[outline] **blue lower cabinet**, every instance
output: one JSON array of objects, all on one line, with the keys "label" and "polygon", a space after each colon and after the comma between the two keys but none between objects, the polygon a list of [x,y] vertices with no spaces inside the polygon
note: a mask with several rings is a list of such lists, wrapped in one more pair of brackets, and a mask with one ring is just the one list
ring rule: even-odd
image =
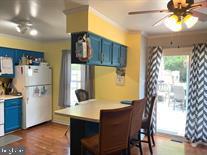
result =
[{"label": "blue lower cabinet", "polygon": [[13,131],[21,128],[22,120],[22,99],[8,99],[10,100],[5,100],[4,105],[4,127],[5,133]]}]

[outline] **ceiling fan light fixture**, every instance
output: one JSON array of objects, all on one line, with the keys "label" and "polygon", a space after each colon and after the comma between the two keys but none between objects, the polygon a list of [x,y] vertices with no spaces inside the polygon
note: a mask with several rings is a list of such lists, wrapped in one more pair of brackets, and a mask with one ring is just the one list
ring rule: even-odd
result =
[{"label": "ceiling fan light fixture", "polygon": [[190,14],[189,14],[185,16],[183,20],[183,21],[187,27],[188,28],[190,28],[194,26],[198,21],[198,17],[195,17]]},{"label": "ceiling fan light fixture", "polygon": [[30,35],[35,36],[39,33],[38,32],[36,29],[31,29],[30,31]]},{"label": "ceiling fan light fixture", "polygon": [[20,33],[21,31],[20,27],[19,26],[18,24],[16,27],[16,31]]},{"label": "ceiling fan light fixture", "polygon": [[182,29],[182,23],[183,22],[179,21],[179,17],[176,15],[172,15],[164,21],[164,23],[166,26],[167,27],[171,30],[177,32],[177,31],[181,31]]}]

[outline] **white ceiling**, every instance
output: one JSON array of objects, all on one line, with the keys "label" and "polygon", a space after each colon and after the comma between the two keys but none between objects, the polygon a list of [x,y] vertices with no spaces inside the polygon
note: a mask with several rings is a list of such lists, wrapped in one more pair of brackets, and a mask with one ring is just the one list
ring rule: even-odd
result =
[{"label": "white ceiling", "polygon": [[[155,34],[168,33],[170,32],[163,24],[156,27],[151,27],[155,22],[166,15],[165,13],[156,13],[150,14],[129,16],[128,13],[130,11],[145,10],[158,9],[165,9],[166,5],[169,0],[0,0],[0,33],[23,37],[32,39],[43,40],[52,40],[65,39],[69,37],[66,33],[66,19],[63,10],[74,7],[74,3],[71,1],[83,4],[88,4],[95,9],[121,26],[129,30],[134,30],[144,32],[150,35]],[[15,31],[15,25],[11,21],[15,19],[26,19],[32,21],[35,28],[39,31],[38,35],[34,37],[27,34],[21,34]],[[207,23],[198,22],[192,29],[188,30],[189,31],[207,30]],[[200,10],[207,14],[207,9]]]},{"label": "white ceiling", "polygon": [[[155,34],[167,33],[171,32],[170,30],[166,28],[164,24],[162,24],[156,27],[151,26],[160,19],[164,17],[169,14],[163,13],[153,13],[138,15],[128,15],[128,12],[133,11],[153,10],[160,9],[167,9],[167,3],[171,0],[72,0],[81,3],[87,4],[94,8],[101,13],[117,23],[122,26],[126,28],[126,29],[138,31],[146,33],[150,35]],[[194,27],[188,30],[186,28],[182,31],[196,31],[207,30],[207,22],[198,22]],[[207,14],[207,8],[206,8],[198,10],[203,13]],[[203,0],[193,0],[196,2],[205,1]]]},{"label": "white ceiling", "polygon": [[[0,33],[6,34],[23,37],[25,38],[43,40],[55,40],[67,38],[68,36],[66,33],[66,20],[63,11],[65,8],[64,0],[1,0],[0,3]],[[29,20],[33,23],[33,27],[37,29],[39,33],[35,37],[28,34],[23,34],[16,32],[15,25],[15,24],[11,22],[11,20],[25,19]]]}]

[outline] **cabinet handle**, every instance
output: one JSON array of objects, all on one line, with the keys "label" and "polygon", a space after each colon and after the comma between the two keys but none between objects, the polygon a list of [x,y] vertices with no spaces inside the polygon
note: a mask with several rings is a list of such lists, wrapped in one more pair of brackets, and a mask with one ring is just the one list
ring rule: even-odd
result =
[{"label": "cabinet handle", "polygon": [[104,53],[102,53],[102,61],[104,61]]}]

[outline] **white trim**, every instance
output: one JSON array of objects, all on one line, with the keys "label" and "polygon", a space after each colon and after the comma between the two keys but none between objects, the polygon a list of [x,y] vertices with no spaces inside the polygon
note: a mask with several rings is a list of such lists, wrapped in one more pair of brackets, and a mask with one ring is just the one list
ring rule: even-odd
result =
[{"label": "white trim", "polygon": [[185,31],[179,32],[167,33],[155,35],[152,35],[148,34],[147,37],[149,39],[157,38],[168,37],[170,36],[171,37],[184,36],[201,34],[207,33],[207,30],[202,30],[200,31]]},{"label": "white trim", "polygon": [[66,15],[77,12],[82,11],[88,11],[89,10],[89,6],[88,5],[84,5],[79,7],[69,9],[63,10],[63,13]]},{"label": "white trim", "polygon": [[164,48],[163,51],[163,55],[166,56],[182,55],[191,55],[193,48],[194,47],[182,47],[180,48]]},{"label": "white trim", "polygon": [[42,38],[38,39],[33,39],[25,37],[22,37],[14,35],[0,33],[0,37],[7,37],[11,39],[16,39],[20,40],[25,41],[40,43],[42,44],[44,41],[44,43],[51,42],[58,42],[65,41],[69,39],[71,39],[71,37],[69,34],[67,38],[63,38],[57,39],[53,38],[55,39],[40,39]]},{"label": "white trim", "polygon": [[42,41],[35,39],[29,39],[25,37],[21,37],[13,35],[0,33],[0,37],[7,37],[12,39],[16,39],[25,41],[29,41],[34,42],[41,43]]},{"label": "white trim", "polygon": [[87,11],[87,10],[92,12],[98,16],[99,17],[113,25],[117,27],[126,32],[128,32],[128,29],[123,26],[122,26],[119,24],[115,22],[111,19],[107,17],[95,9],[91,7],[88,5],[85,5],[78,7],[64,10],[63,13],[66,15],[77,12],[82,11]]}]

